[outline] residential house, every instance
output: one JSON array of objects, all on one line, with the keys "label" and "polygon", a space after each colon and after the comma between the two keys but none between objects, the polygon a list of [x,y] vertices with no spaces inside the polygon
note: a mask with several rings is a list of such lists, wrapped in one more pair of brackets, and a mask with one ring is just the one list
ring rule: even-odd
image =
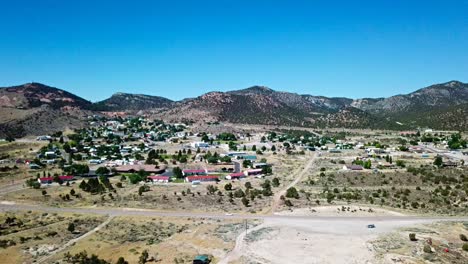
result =
[{"label": "residential house", "polygon": [[344,167],[343,165],[343,170],[349,170],[358,171],[363,170],[363,167],[360,165],[345,165]]},{"label": "residential house", "polygon": [[226,179],[231,180],[245,178],[246,176],[245,174],[241,172],[242,173],[233,173],[226,176]]},{"label": "residential house", "polygon": [[155,175],[153,176],[149,176],[146,178],[150,180],[154,183],[168,183],[170,181],[170,177],[169,176]]},{"label": "residential house", "polygon": [[210,145],[208,143],[204,142],[192,142],[191,145],[191,147],[195,149],[198,148],[208,148]]},{"label": "residential house", "polygon": [[182,172],[185,177],[189,176],[202,175],[207,175],[207,170],[205,169],[184,169]]},{"label": "residential house", "polygon": [[219,181],[219,176],[217,175],[198,175],[196,176],[189,176],[185,178],[185,181],[188,182],[215,182]]},{"label": "residential house", "polygon": [[252,168],[257,169],[265,167],[266,167],[270,166],[266,163],[254,163],[252,166]]},{"label": "residential house", "polygon": [[263,173],[263,169],[249,169],[251,170],[247,170],[243,173],[247,176],[251,176],[260,175]]}]

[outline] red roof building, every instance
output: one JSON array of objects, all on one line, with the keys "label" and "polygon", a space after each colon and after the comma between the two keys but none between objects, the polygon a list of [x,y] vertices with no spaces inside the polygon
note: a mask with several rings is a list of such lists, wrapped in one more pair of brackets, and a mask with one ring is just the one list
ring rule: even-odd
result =
[{"label": "red roof building", "polygon": [[[51,184],[53,181],[54,177],[43,177],[38,179],[38,182],[42,184]],[[66,175],[62,175],[64,176],[59,176],[59,179],[64,182],[66,182],[74,180],[74,176]]]}]

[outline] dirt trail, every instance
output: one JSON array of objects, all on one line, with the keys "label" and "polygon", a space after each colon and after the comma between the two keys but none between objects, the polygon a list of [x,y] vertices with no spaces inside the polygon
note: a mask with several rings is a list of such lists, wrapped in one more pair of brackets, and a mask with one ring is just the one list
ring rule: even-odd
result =
[{"label": "dirt trail", "polygon": [[265,227],[265,224],[261,224],[249,230],[246,232],[242,232],[236,239],[236,241],[234,249],[228,253],[225,257],[218,262],[218,264],[227,264],[240,258],[243,254],[242,254],[244,250],[242,250],[246,247],[246,243],[244,239],[247,234]]},{"label": "dirt trail", "polygon": [[6,185],[0,187],[0,196],[13,192],[18,191],[24,189],[25,189],[24,184],[23,182],[17,182],[17,183]]},{"label": "dirt trail", "polygon": [[281,196],[286,194],[287,189],[288,189],[294,186],[301,181],[304,175],[306,175],[309,170],[312,166],[316,158],[316,153],[313,153],[309,160],[305,165],[303,169],[301,170],[296,171],[293,175],[295,179],[288,185],[280,191],[276,193],[273,199],[273,202],[271,212],[274,213],[276,212],[279,205],[281,201]]},{"label": "dirt trail", "polygon": [[98,231],[107,225],[113,218],[113,216],[109,216],[106,221],[105,221],[93,229],[86,233],[80,236],[69,241],[60,247],[53,251],[48,255],[41,258],[36,261],[36,263],[45,263],[45,261],[49,259],[58,253],[73,245],[77,242],[89,236]]}]

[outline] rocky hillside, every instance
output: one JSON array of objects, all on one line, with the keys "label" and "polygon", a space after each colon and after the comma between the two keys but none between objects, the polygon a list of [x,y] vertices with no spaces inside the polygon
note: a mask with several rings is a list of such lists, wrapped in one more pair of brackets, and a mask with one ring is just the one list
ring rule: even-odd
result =
[{"label": "rocky hillside", "polygon": [[92,106],[91,102],[66,91],[38,83],[30,83],[22,85],[0,88],[0,137],[11,136],[16,137],[20,137],[28,135],[36,135],[65,130],[65,129],[81,127],[85,125],[84,118],[88,109]]},{"label": "rocky hillside", "polygon": [[102,101],[98,102],[93,105],[92,109],[99,111],[126,111],[141,110],[159,108],[165,108],[170,107],[173,103],[173,101],[163,97],[138,94],[119,93],[115,93],[109,98]]},{"label": "rocky hillside", "polygon": [[360,106],[356,103],[356,107],[366,110],[388,114],[404,112],[406,113],[411,112],[418,112],[422,110],[437,109],[454,106],[455,105],[461,105],[468,102],[468,84],[463,83],[456,81],[452,81],[446,83],[433,85],[425,88],[420,89],[412,93],[404,95],[398,95],[387,98],[375,99],[366,99],[356,100],[356,102],[368,101]]},{"label": "rocky hillside", "polygon": [[293,123],[297,124],[303,121],[302,113],[269,95],[261,94],[244,94],[215,92],[211,92],[195,98],[183,100],[174,104],[171,109],[156,114],[156,116],[172,121],[188,121],[192,122],[205,121],[227,121],[235,123],[257,123],[262,124],[266,123],[273,124]]},{"label": "rocky hillside", "polygon": [[42,105],[48,105],[55,110],[64,107],[75,107],[83,109],[87,109],[91,106],[91,102],[66,91],[38,83],[30,83],[22,85],[0,88],[0,107],[8,107],[24,109],[28,109],[38,107]]}]

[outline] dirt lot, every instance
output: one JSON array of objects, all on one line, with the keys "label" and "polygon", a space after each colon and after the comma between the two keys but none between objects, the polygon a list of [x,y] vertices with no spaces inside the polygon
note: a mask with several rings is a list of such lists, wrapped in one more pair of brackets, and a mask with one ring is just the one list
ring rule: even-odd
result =
[{"label": "dirt lot", "polygon": [[[241,242],[236,251],[231,253],[227,262],[224,258],[220,263],[328,263],[332,264],[340,263],[347,264],[354,263],[358,264],[367,263],[382,263],[375,256],[376,252],[371,242],[388,233],[401,227],[410,226],[421,223],[415,220],[399,221],[382,221],[377,218],[373,221],[358,219],[345,219],[333,218],[333,220],[321,219],[312,220],[290,219],[268,219],[261,225],[252,230]],[[370,229],[366,226],[371,223],[376,225],[375,229]]]}]

